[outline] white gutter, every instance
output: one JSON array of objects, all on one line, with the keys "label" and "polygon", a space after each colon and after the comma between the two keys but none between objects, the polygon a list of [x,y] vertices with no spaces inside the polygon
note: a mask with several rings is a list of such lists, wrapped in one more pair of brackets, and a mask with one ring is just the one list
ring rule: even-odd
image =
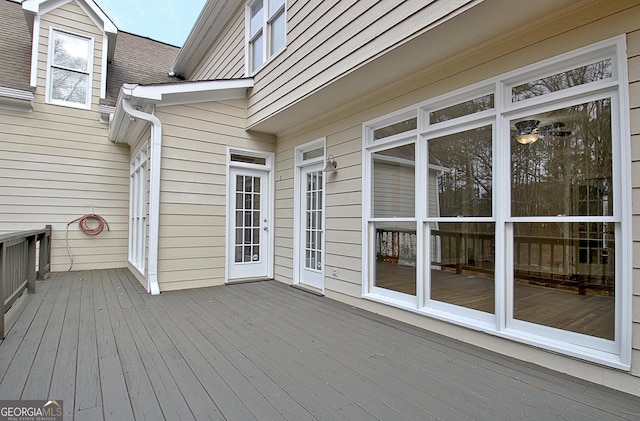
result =
[{"label": "white gutter", "polygon": [[151,123],[150,165],[149,210],[149,238],[147,262],[148,262],[147,287],[147,292],[157,296],[160,292],[158,281],[158,254],[159,232],[160,179],[161,159],[162,133],[162,126],[161,122],[155,115],[146,113],[133,108],[130,103],[130,99],[133,95],[134,88],[132,89],[122,88],[123,93],[122,102],[123,109],[128,115]]}]

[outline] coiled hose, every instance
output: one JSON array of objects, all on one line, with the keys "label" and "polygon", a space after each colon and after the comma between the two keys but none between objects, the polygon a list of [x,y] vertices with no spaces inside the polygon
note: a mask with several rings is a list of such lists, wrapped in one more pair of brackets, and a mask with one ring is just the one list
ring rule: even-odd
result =
[{"label": "coiled hose", "polygon": [[[97,236],[103,231],[106,225],[107,230],[110,231],[110,229],[107,221],[101,216],[92,212],[93,213],[86,214],[73,220],[67,224],[65,240],[66,240],[66,246],[71,263],[68,271],[71,271],[73,264],[73,256],[69,244],[68,234],[70,225],[78,221],[79,228],[85,235],[92,236]],[[92,227],[89,223],[91,221],[97,221],[97,225]]]}]

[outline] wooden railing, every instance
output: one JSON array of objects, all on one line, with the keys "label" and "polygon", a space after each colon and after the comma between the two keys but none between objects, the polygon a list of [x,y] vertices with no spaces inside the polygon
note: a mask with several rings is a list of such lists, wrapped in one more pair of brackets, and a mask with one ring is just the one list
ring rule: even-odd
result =
[{"label": "wooden railing", "polygon": [[44,229],[16,233],[0,234],[0,309],[2,313],[0,320],[0,336],[3,340],[5,336],[4,316],[6,312],[18,297],[23,293],[26,287],[28,292],[34,293],[36,288],[36,279],[43,280],[50,269],[51,243],[51,226],[47,225]]}]

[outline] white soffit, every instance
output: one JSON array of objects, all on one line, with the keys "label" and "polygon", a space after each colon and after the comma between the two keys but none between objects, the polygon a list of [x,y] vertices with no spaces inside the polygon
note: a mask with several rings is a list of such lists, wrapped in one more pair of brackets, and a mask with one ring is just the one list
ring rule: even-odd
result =
[{"label": "white soffit", "polygon": [[245,98],[247,89],[252,88],[254,83],[252,78],[246,78],[244,79],[236,79],[192,82],[176,83],[156,85],[138,85],[133,87],[126,84],[123,88],[125,95],[128,91],[136,102],[152,103],[157,106],[164,106],[223,100]]}]

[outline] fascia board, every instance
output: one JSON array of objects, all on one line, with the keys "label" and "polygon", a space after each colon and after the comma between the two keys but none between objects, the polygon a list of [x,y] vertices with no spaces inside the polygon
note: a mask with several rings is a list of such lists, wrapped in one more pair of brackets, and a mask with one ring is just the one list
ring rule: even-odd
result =
[{"label": "fascia board", "polygon": [[253,87],[253,79],[242,79],[224,80],[178,83],[159,85],[137,86],[131,90],[131,95],[136,98],[154,103],[158,106],[172,105],[230,99],[242,98],[246,96],[246,89]]},{"label": "fascia board", "polygon": [[219,0],[217,1],[207,1],[204,8],[197,19],[183,46],[180,50],[172,66],[171,71],[178,75],[184,75],[185,72],[192,68],[200,61],[211,45],[212,41],[216,39],[227,23],[230,18],[240,5],[244,4],[242,0]]}]

